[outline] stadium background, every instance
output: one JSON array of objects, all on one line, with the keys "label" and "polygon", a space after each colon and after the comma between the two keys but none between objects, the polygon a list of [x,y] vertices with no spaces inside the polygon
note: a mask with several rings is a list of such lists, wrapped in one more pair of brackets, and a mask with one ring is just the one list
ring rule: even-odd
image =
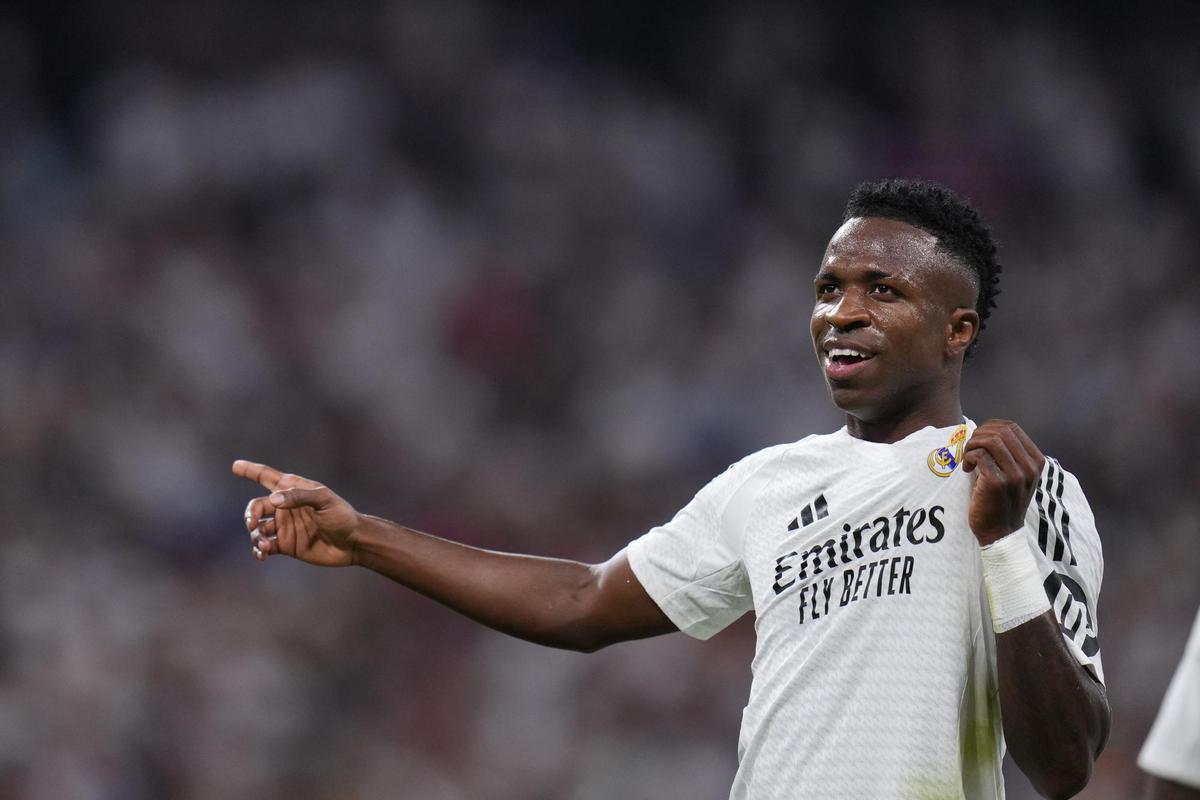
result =
[{"label": "stadium background", "polygon": [[[821,9],[762,4],[513,8],[473,1],[7,4],[0,17],[0,238],[4,243],[0,319],[0,498],[0,796],[37,798],[484,798],[488,800],[724,797],[732,774],[753,636],[748,619],[705,645],[677,636],[582,655],[545,651],[478,628],[369,574],[252,561],[239,515],[252,490],[227,474],[232,458],[248,456],[324,480],[361,508],[473,544],[598,561],[673,512],[725,464],[758,447],[838,426],[806,340],[813,271],[850,188],[861,179],[898,175],[938,178],[973,198],[995,225],[1006,269],[1000,305],[968,370],[966,410],[975,418],[1011,416],[1083,480],[1107,547],[1100,631],[1116,724],[1086,798],[1128,798],[1139,781],[1133,764],[1200,600],[1200,487],[1194,462],[1200,389],[1197,235],[1200,190],[1200,80],[1195,9],[1109,4],[1001,10],[946,3],[907,11],[851,1]],[[1030,797],[1024,778],[1012,776],[1010,797]]]}]

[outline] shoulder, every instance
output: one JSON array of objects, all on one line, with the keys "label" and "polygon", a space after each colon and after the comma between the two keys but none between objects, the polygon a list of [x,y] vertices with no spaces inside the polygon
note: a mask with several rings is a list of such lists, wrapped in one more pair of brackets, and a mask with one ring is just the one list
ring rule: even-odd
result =
[{"label": "shoulder", "polygon": [[1075,475],[1064,467],[1056,458],[1047,455],[1035,493],[1033,506],[1043,514],[1052,517],[1056,513],[1060,516],[1064,513],[1073,514],[1082,522],[1085,516],[1090,527],[1094,527],[1094,519],[1081,483]]},{"label": "shoulder", "polygon": [[1055,457],[1047,455],[1027,513],[1027,519],[1044,531],[1047,527],[1060,529],[1068,537],[1073,535],[1093,537],[1097,536],[1094,516],[1080,482],[1076,476],[1065,468]]},{"label": "shoulder", "polygon": [[716,511],[721,512],[737,497],[742,497],[748,493],[753,494],[776,478],[795,469],[798,458],[803,460],[815,441],[824,437],[813,435],[795,442],[773,445],[751,453],[730,465],[724,471],[713,478],[698,493],[696,499]]},{"label": "shoulder", "polygon": [[731,464],[718,478],[741,482],[758,473],[768,470],[794,458],[802,458],[813,455],[825,449],[829,444],[828,440],[838,434],[813,434],[794,442],[773,445],[754,452]]}]

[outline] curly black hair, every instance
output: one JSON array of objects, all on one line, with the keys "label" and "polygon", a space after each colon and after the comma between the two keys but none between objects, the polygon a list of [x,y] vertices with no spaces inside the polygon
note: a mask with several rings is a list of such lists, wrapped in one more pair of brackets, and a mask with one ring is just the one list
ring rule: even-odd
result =
[{"label": "curly black hair", "polygon": [[[898,220],[922,229],[937,237],[938,245],[975,273],[979,281],[979,290],[975,307],[979,315],[981,332],[1000,292],[998,285],[1002,268],[996,259],[997,248],[989,228],[975,208],[969,202],[952,191],[933,182],[908,179],[890,179],[876,182],[866,182],[858,185],[850,195],[843,218],[843,222],[852,218],[879,217]],[[967,350],[967,355],[973,353],[978,336]]]}]

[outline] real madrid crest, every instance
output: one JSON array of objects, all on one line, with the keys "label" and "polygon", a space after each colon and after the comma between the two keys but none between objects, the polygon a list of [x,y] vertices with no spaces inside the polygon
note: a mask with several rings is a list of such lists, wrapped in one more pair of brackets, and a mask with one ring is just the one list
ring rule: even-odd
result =
[{"label": "real madrid crest", "polygon": [[929,469],[936,475],[943,478],[949,477],[961,462],[967,434],[967,424],[962,424],[956,428],[949,441],[948,445],[937,448],[928,455],[927,462]]}]

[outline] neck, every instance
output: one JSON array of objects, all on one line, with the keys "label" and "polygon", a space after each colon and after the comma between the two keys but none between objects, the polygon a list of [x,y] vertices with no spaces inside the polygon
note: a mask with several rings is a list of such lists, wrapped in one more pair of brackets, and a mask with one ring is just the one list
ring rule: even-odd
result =
[{"label": "neck", "polygon": [[862,417],[850,412],[847,413],[847,429],[851,436],[867,441],[879,443],[893,443],[925,427],[947,427],[961,423],[963,419],[961,404],[957,393],[949,396],[935,407],[925,407],[904,413],[885,415],[870,419]]}]

